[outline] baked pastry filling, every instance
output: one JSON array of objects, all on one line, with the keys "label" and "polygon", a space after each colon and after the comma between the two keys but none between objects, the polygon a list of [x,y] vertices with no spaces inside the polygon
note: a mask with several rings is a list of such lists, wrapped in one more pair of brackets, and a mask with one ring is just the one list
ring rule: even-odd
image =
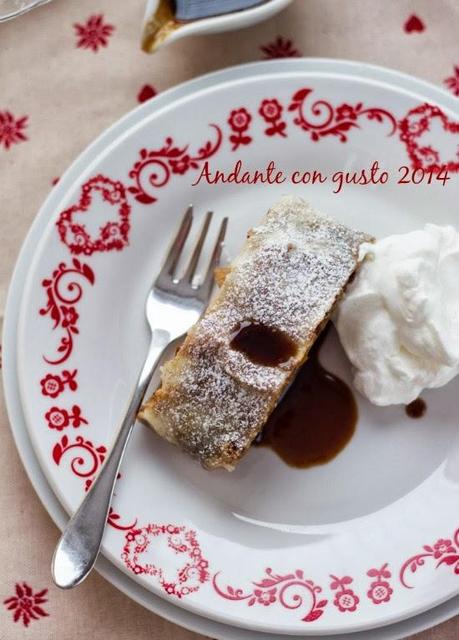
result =
[{"label": "baked pastry filling", "polygon": [[221,288],[198,323],[192,328],[175,356],[163,366],[161,386],[142,407],[139,417],[151,425],[158,434],[183,449],[208,469],[223,467],[231,471],[263,428],[282,395],[304,361],[359,264],[359,247],[364,242],[371,242],[372,238],[321,214],[298,197],[285,197],[270,209],[259,225],[250,231],[244,246],[229,269],[221,270],[219,277]]}]

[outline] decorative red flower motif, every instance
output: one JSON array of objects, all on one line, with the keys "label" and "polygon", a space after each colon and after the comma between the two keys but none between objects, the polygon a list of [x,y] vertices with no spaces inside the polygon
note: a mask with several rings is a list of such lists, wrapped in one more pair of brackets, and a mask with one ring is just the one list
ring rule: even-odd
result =
[{"label": "decorative red flower motif", "polygon": [[61,409],[57,407],[53,406],[49,410],[45,415],[49,427],[60,431],[69,425],[69,414],[65,409]]},{"label": "decorative red flower motif", "polygon": [[[98,251],[104,252],[114,250],[120,251],[127,245],[130,227],[129,219],[131,208],[127,200],[125,186],[119,181],[115,181],[106,176],[98,174],[81,185],[79,201],[61,212],[56,223],[59,235],[63,243],[70,249],[71,253],[78,255],[82,253],[89,255]],[[92,214],[97,208],[97,197],[113,212],[113,217],[100,227],[98,235],[91,236],[83,220]]]},{"label": "decorative red flower motif", "polygon": [[58,375],[47,374],[40,382],[42,387],[42,395],[48,396],[52,398],[56,398],[64,389],[64,385],[61,379]]},{"label": "decorative red flower motif", "polygon": [[143,103],[157,95],[157,93],[158,93],[156,89],[150,85],[147,84],[142,87],[137,95],[137,99],[139,103]]},{"label": "decorative red flower motif", "polygon": [[[182,526],[170,525],[162,525],[151,523],[141,528],[131,528],[125,538],[126,542],[121,556],[127,566],[134,574],[144,574],[153,576],[167,594],[181,598],[200,589],[201,585],[209,580],[208,563],[202,556],[202,552],[195,532]],[[177,569],[175,578],[168,572],[167,579],[163,567],[157,563],[160,557],[148,556],[155,544],[161,544],[161,538],[165,538],[167,545],[177,557],[182,560],[182,565]],[[144,559],[141,557],[146,554]]]},{"label": "decorative red flower motif", "polygon": [[431,146],[429,134],[434,125],[443,130],[443,135],[451,138],[459,133],[459,122],[453,121],[438,107],[428,103],[424,103],[410,110],[403,119],[399,120],[398,127],[401,141],[404,143],[413,169],[421,169],[437,173],[448,171],[459,172],[459,160],[457,148],[449,155],[443,156],[440,150]]},{"label": "decorative red flower motif", "polygon": [[249,129],[252,120],[252,116],[244,107],[230,111],[231,112],[227,122],[234,133],[229,138],[232,143],[232,151],[236,150],[241,145],[248,145],[252,140],[251,136],[243,134]]},{"label": "decorative red flower motif", "polygon": [[176,160],[172,159],[169,162],[170,168],[171,166],[172,173],[183,175],[188,171],[190,167],[191,160],[190,155],[186,154]]},{"label": "decorative red flower motif", "polygon": [[454,533],[451,539],[446,539],[440,538],[437,542],[432,545],[424,545],[422,552],[408,558],[401,567],[399,573],[399,578],[402,585],[406,588],[413,588],[407,581],[407,571],[412,574],[416,573],[419,568],[425,566],[427,558],[432,558],[437,561],[435,566],[435,570],[444,565],[451,568],[457,576],[459,573],[459,527]]},{"label": "decorative red flower motif", "polygon": [[[213,587],[218,595],[230,601],[246,601],[247,606],[251,607],[257,604],[268,606],[277,601],[278,605],[288,609],[295,609],[308,603],[308,608],[304,611],[303,622],[313,622],[322,616],[328,600],[320,598],[319,594],[322,592],[322,588],[309,579],[305,578],[303,570],[297,569],[294,573],[284,574],[275,574],[271,568],[266,568],[264,577],[257,582],[251,582],[255,588],[246,590],[228,585],[224,589],[217,584],[218,572],[213,577]],[[308,598],[304,598],[304,593],[308,594]],[[293,607],[290,602],[297,602]],[[285,597],[288,592],[288,598]]]},{"label": "decorative red flower motif", "polygon": [[285,128],[286,130],[286,123],[280,119],[282,118],[283,106],[277,101],[279,100],[272,98],[274,99],[266,99],[262,101],[259,109],[259,113],[262,117],[269,125],[265,132],[266,135],[271,136],[278,134],[286,138]]},{"label": "decorative red flower motif", "polygon": [[367,593],[368,598],[375,604],[378,605],[390,601],[393,591],[388,580],[391,576],[391,573],[388,569],[388,565],[386,562],[380,569],[372,568],[367,573],[368,577],[376,578],[370,583],[370,587]]},{"label": "decorative red flower motif", "polygon": [[66,307],[68,306],[61,306],[62,319],[61,323],[64,328],[75,326],[77,323],[79,316],[74,306]]},{"label": "decorative red flower motif", "polygon": [[273,588],[265,591],[263,591],[260,589],[254,589],[253,593],[256,598],[258,603],[263,605],[268,606],[276,601],[276,592],[277,592],[276,588]]},{"label": "decorative red flower motif", "polygon": [[0,111],[0,147],[3,146],[7,150],[12,146],[28,139],[24,133],[24,131],[27,126],[28,116],[24,116],[18,119],[15,118],[9,111],[5,110],[6,111]]},{"label": "decorative red flower motif", "polygon": [[125,239],[125,235],[123,225],[120,226],[117,222],[107,222],[105,226],[101,230],[101,237],[102,241],[111,246],[123,246]]},{"label": "decorative red flower motif", "polygon": [[88,421],[82,417],[80,407],[76,405],[73,405],[70,413],[66,409],[62,409],[55,406],[51,407],[45,415],[45,419],[47,420],[49,428],[53,428],[61,431],[71,423],[74,428],[77,428],[83,424],[88,424]]},{"label": "decorative red flower motif", "polygon": [[[167,537],[168,546],[178,553],[184,553],[187,549],[187,541],[184,535],[180,533],[180,529],[171,535]],[[190,553],[192,556],[194,550],[192,546]],[[200,551],[198,546],[197,551],[200,556]]]},{"label": "decorative red flower motif", "polygon": [[97,52],[100,47],[107,47],[109,38],[115,29],[115,26],[103,22],[103,14],[90,16],[84,24],[80,24],[76,23],[73,25],[77,36],[77,48],[91,49],[93,52]]},{"label": "decorative red flower motif", "polygon": [[344,103],[336,108],[336,121],[339,121],[348,119],[353,120],[357,120],[357,114],[354,107],[345,103]]},{"label": "decorative red flower motif", "polygon": [[208,140],[194,153],[189,151],[189,145],[177,146],[171,137],[166,137],[164,147],[149,150],[143,147],[140,151],[138,159],[129,173],[129,178],[134,179],[134,183],[126,190],[133,195],[136,201],[142,204],[152,204],[157,201],[157,189],[165,186],[170,180],[172,173],[179,174],[184,174],[190,169],[198,169],[202,162],[214,155],[220,147],[222,140],[222,131],[217,125],[211,124],[217,135],[215,141]]},{"label": "decorative red flower motif", "polygon": [[397,122],[394,116],[386,110],[379,107],[365,107],[361,101],[352,106],[344,103],[335,107],[324,99],[312,100],[313,89],[306,87],[295,92],[288,107],[288,111],[296,112],[293,122],[309,134],[314,143],[327,136],[335,136],[344,144],[347,140],[348,130],[360,128],[360,121],[364,119],[371,120],[380,123],[387,121],[391,126],[388,136],[393,135],[397,129]]},{"label": "decorative red flower motif", "polygon": [[359,597],[355,593],[349,586],[354,580],[349,576],[345,576],[341,578],[331,575],[332,581],[330,584],[330,588],[337,591],[333,602],[334,606],[338,608],[340,612],[355,612],[360,601]]},{"label": "decorative red flower motif", "polygon": [[404,24],[404,29],[406,33],[421,32],[425,31],[425,26],[419,17],[413,14],[408,18]]},{"label": "decorative red flower motif", "polygon": [[433,546],[434,551],[433,556],[436,559],[438,559],[444,555],[451,553],[455,553],[456,549],[453,545],[452,540],[448,539],[444,539],[440,538]]},{"label": "decorative red flower motif", "polygon": [[267,121],[274,121],[280,118],[282,114],[283,108],[281,104],[275,99],[266,99],[262,101],[259,111],[260,115]]},{"label": "decorative red flower motif", "polygon": [[77,370],[71,371],[65,370],[59,375],[47,374],[40,382],[42,389],[42,395],[52,397],[50,398],[55,398],[64,390],[66,385],[68,386],[69,390],[74,391],[76,390],[78,386],[76,380]]},{"label": "decorative red flower motif", "polygon": [[[74,343],[74,337],[80,333],[76,324],[79,317],[75,310],[75,306],[83,296],[83,288],[77,280],[82,279],[93,285],[95,281],[94,273],[90,267],[74,258],[71,265],[61,262],[53,272],[51,277],[43,279],[42,284],[46,291],[47,302],[46,306],[39,309],[39,315],[44,316],[49,315],[53,323],[53,330],[61,328],[61,337],[57,351],[57,356],[52,360],[44,356],[44,360],[50,364],[59,364],[65,362],[71,355]],[[67,382],[72,389],[71,384],[67,378]]]},{"label": "decorative red flower motif", "polygon": [[[198,566],[199,562],[195,565],[188,565],[183,568],[179,573],[179,582],[183,582],[188,580],[193,583],[204,583],[208,578],[208,572],[203,568]],[[188,593],[190,592],[190,587],[185,587]]]},{"label": "decorative red flower motif", "polygon": [[389,602],[393,593],[393,589],[392,589],[387,581],[376,582],[376,580],[372,585],[367,593],[368,598],[373,601],[373,603],[377,605],[382,603]]},{"label": "decorative red flower motif", "polygon": [[244,108],[240,108],[232,111],[228,120],[228,123],[233,131],[241,133],[244,132],[249,128],[252,117],[248,111]]},{"label": "decorative red flower motif", "polygon": [[333,602],[336,607],[342,612],[354,612],[357,608],[358,602],[359,604],[359,599],[351,589],[344,589],[336,594]]},{"label": "decorative red flower motif", "polygon": [[16,595],[4,600],[4,604],[7,610],[11,610],[13,612],[13,621],[18,623],[21,619],[24,626],[27,628],[31,620],[39,620],[40,617],[46,617],[50,615],[40,606],[49,600],[45,597],[49,589],[45,589],[34,594],[32,588],[25,582],[20,583],[16,583],[15,588]]},{"label": "decorative red flower motif", "polygon": [[88,490],[98,469],[105,459],[106,447],[102,445],[96,447],[91,441],[87,440],[80,436],[77,436],[73,444],[65,434],[58,443],[56,443],[52,451],[52,457],[56,465],[60,465],[62,459],[70,450],[74,449],[75,457],[71,457],[70,466],[73,473],[77,476],[85,479],[84,487],[86,492]]},{"label": "decorative red flower motif", "polygon": [[128,542],[132,542],[134,541],[136,537],[136,533],[130,532],[126,534],[126,541]]},{"label": "decorative red flower motif", "polygon": [[459,97],[459,66],[455,66],[454,69],[454,75],[449,77],[444,80],[444,84],[452,91],[454,95]]},{"label": "decorative red flower motif", "polygon": [[260,48],[264,54],[264,59],[271,59],[293,57],[297,57],[301,56],[300,51],[294,47],[292,40],[283,38],[282,36],[278,36],[274,42],[263,45]]}]

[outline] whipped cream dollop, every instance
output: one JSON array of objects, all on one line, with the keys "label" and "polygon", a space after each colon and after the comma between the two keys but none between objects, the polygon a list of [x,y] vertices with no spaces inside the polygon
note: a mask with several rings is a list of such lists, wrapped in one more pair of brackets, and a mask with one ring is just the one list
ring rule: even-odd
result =
[{"label": "whipped cream dollop", "polygon": [[427,224],[423,229],[404,234],[390,236],[371,244],[365,243],[361,248],[361,257],[366,256],[360,270],[340,304],[334,320],[343,346],[355,369],[355,387],[376,405],[407,404],[416,399],[423,389],[443,386],[459,373],[459,233],[452,227]]}]

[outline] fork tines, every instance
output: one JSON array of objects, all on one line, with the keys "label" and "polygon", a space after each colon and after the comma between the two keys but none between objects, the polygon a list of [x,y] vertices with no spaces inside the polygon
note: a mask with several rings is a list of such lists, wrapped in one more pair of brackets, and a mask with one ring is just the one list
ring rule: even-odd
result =
[{"label": "fork tines", "polygon": [[205,216],[200,233],[183,276],[179,280],[176,276],[177,267],[193,223],[193,208],[190,204],[184,215],[176,235],[155,283],[155,287],[168,292],[190,297],[195,297],[203,301],[208,300],[214,281],[214,271],[219,263],[228,221],[226,217],[222,220],[205,277],[197,287],[192,283],[213,216],[213,211],[208,211]]}]

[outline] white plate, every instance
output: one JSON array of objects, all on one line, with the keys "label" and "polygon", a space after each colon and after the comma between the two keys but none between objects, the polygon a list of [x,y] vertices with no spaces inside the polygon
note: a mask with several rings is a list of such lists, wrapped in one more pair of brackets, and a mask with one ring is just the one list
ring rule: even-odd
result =
[{"label": "white plate", "polygon": [[[14,272],[8,297],[2,338],[3,374],[4,390],[11,427],[19,454],[33,486],[50,516],[62,531],[67,521],[67,516],[48,483],[39,465],[30,441],[20,400],[17,373],[16,343],[17,339],[17,319],[27,272],[29,268],[34,249],[47,223],[43,210],[36,218],[22,247]],[[118,589],[140,604],[155,613],[186,628],[220,640],[277,640],[277,635],[269,634],[232,627],[207,619],[175,606],[171,601],[155,596],[135,582],[101,555],[96,565],[97,570]],[[435,608],[417,616],[389,626],[362,632],[352,635],[357,640],[398,640],[451,618],[459,612],[459,597],[455,597]],[[179,86],[162,96],[159,100],[170,100],[182,92],[211,83],[215,74],[211,74]],[[217,73],[228,78],[244,74],[244,68],[238,67]],[[347,635],[321,636],[333,640],[346,640]],[[109,135],[108,131],[94,145],[98,144]],[[78,160],[71,170],[78,170]]]},{"label": "white plate", "polygon": [[[46,222],[43,216],[38,216],[24,244],[16,266],[8,300],[2,343],[4,389],[12,431],[22,461],[34,488],[50,516],[62,531],[67,521],[67,516],[49,485],[39,465],[29,438],[21,405],[17,378],[16,343],[17,324],[16,320],[19,310],[22,289],[31,252]],[[191,630],[219,640],[277,640],[278,636],[224,625],[189,612],[162,598],[155,596],[135,582],[106,559],[100,556],[96,565],[97,570],[113,585],[132,599],[153,612],[167,619]],[[393,625],[353,634],[354,640],[398,640],[449,619],[459,612],[459,596],[425,613]],[[348,635],[320,636],[330,640],[347,640]]]},{"label": "white plate", "polygon": [[[192,186],[207,154],[214,167],[229,169],[238,158],[254,169],[273,159],[287,173],[299,168],[324,170],[359,169],[376,159],[395,175],[398,166],[431,161],[431,152],[419,158],[418,147],[434,146],[455,172],[457,101],[436,88],[389,71],[334,61],[286,61],[277,64],[249,65],[242,77],[215,74],[210,86],[148,103],[129,115],[86,151],[60,183],[41,212],[50,221],[38,245],[25,287],[19,326],[18,363],[21,395],[30,435],[45,475],[65,508],[73,511],[100,465],[127,399],[148,340],[141,312],[144,296],[185,203],[192,201],[198,210],[212,208],[231,219],[228,254],[234,253],[246,229],[282,191],[297,191],[342,220],[380,235],[411,229],[428,220],[453,223],[452,204],[458,197],[457,172],[447,184],[347,188],[333,196],[329,184],[314,187]],[[291,470],[268,451],[251,451],[234,474],[207,473],[141,426],[136,431],[118,482],[113,517],[103,546],[106,556],[147,589],[203,616],[255,630],[304,635],[340,633],[390,624],[439,604],[458,592],[458,443],[455,422],[457,382],[427,397],[429,412],[421,422],[410,422],[400,409],[375,410],[361,400],[358,432],[344,452],[330,464],[307,471]],[[330,343],[325,353],[328,365],[349,380],[349,371],[337,344]],[[71,215],[84,217],[91,240],[79,230],[68,238]],[[61,431],[56,428],[59,416],[55,407],[68,413]],[[420,116],[430,123],[430,132],[419,129]],[[404,123],[410,127],[406,142],[399,139]],[[262,102],[274,99],[284,108],[276,119],[276,105]],[[247,129],[245,112],[229,113],[244,108],[253,116]],[[113,206],[97,200],[102,189]],[[145,157],[141,148],[158,152]],[[189,168],[188,153],[198,166]],[[75,312],[62,312],[61,307],[74,307]],[[426,101],[439,106],[435,109],[423,106]]]},{"label": "white plate", "polygon": [[[28,259],[28,251],[33,249],[36,234],[45,223],[43,217],[37,217],[36,222],[23,246],[15,271],[9,297],[3,335],[3,368],[4,388],[13,435],[24,466],[35,490],[54,522],[62,529],[67,521],[67,516],[49,485],[40,467],[30,442],[21,406],[17,380],[15,339],[17,328],[16,322]],[[229,626],[207,619],[175,606],[172,602],[156,596],[136,583],[106,559],[100,556],[96,565],[97,570],[113,585],[132,599],[158,615],[191,630],[219,640],[277,640],[279,636]],[[459,611],[459,596],[425,613],[399,623],[377,629],[357,633],[352,636],[355,640],[398,640],[449,619]],[[330,640],[347,640],[348,635],[320,636]]]}]

